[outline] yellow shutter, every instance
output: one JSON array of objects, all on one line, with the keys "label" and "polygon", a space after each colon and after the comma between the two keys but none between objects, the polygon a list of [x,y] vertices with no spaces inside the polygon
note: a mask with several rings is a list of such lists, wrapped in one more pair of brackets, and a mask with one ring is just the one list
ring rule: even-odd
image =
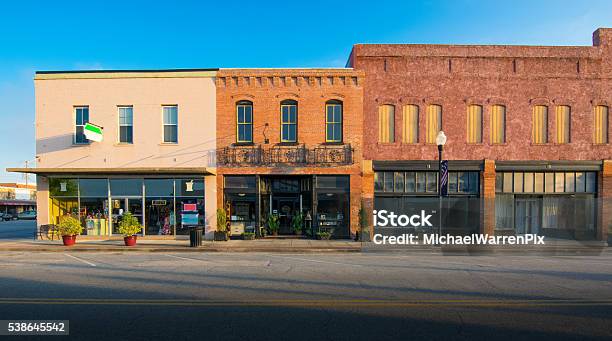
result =
[{"label": "yellow shutter", "polygon": [[561,144],[570,142],[571,113],[571,107],[562,105],[556,107],[556,129],[557,143]]},{"label": "yellow shutter", "polygon": [[436,137],[439,131],[441,130],[442,108],[440,105],[430,105],[427,107],[426,124],[426,143],[435,143]]},{"label": "yellow shutter", "polygon": [[390,143],[394,142],[394,106],[390,105],[382,105],[379,109],[379,142],[384,143]]},{"label": "yellow shutter", "polygon": [[548,143],[547,137],[548,109],[546,106],[538,105],[533,107],[532,128],[532,139],[533,143]]},{"label": "yellow shutter", "polygon": [[505,122],[506,110],[505,106],[501,105],[493,105],[491,109],[491,143],[496,144],[505,143]]},{"label": "yellow shutter", "polygon": [[467,136],[467,143],[482,143],[482,106],[478,105],[469,105],[467,108],[467,130],[466,128]]},{"label": "yellow shutter", "polygon": [[608,143],[608,107],[601,105],[594,108],[594,143],[601,144]]},{"label": "yellow shutter", "polygon": [[416,105],[407,105],[403,107],[403,134],[402,139],[403,143],[418,143],[418,125],[419,107]]}]

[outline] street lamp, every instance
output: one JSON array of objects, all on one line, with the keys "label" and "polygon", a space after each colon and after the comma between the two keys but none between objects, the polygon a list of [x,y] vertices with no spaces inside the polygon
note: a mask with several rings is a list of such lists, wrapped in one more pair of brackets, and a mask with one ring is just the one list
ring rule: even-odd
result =
[{"label": "street lamp", "polygon": [[442,160],[443,148],[447,140],[446,136],[441,129],[436,136],[436,142],[438,149],[439,158],[438,171],[439,172],[438,177],[438,194],[439,208],[438,212],[439,216],[439,234],[441,237],[442,231]]}]

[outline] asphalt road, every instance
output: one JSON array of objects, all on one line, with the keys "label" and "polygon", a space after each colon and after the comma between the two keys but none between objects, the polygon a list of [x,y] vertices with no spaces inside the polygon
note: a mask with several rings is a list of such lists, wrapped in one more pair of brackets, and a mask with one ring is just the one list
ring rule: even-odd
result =
[{"label": "asphalt road", "polygon": [[612,335],[612,256],[564,257],[540,256],[467,256],[368,254],[316,254],[208,253],[70,253],[0,253],[0,319],[69,319],[71,340],[178,340],[185,339],[220,340],[327,340],[490,339],[609,339]]},{"label": "asphalt road", "polygon": [[14,220],[12,221],[0,221],[0,242],[3,240],[30,239],[30,240],[34,238],[34,234],[36,230],[36,220]]}]

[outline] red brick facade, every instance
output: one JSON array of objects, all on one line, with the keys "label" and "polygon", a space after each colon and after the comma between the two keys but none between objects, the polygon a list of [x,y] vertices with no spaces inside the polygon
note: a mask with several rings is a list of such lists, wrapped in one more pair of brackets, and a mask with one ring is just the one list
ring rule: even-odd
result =
[{"label": "red brick facade", "polygon": [[[298,125],[297,144],[310,148],[325,145],[325,103],[330,100],[342,101],[343,106],[343,144],[352,146],[352,164],[333,167],[226,167],[220,164],[217,169],[219,175],[238,174],[277,175],[350,175],[350,229],[353,234],[358,228],[358,212],[361,201],[361,175],[363,122],[362,103],[364,77],[362,72],[345,69],[228,69],[219,71],[217,77],[217,149],[231,146],[236,143],[236,102],[245,100],[253,103],[253,146],[271,147],[280,143],[280,102],[284,100],[293,100],[298,102]],[[217,197],[219,206],[223,201],[223,176],[218,176]],[[270,143],[265,143],[266,136]]]},{"label": "red brick facade", "polygon": [[[577,160],[602,161],[612,159],[612,146],[609,138],[607,144],[595,144],[593,139],[594,107],[600,104],[612,109],[612,29],[599,29],[593,35],[593,46],[486,46],[377,44],[355,45],[347,65],[365,72],[364,101],[364,159],[378,161],[413,160],[437,160],[437,146],[425,143],[426,123],[426,107],[431,104],[441,105],[442,109],[442,128],[448,138],[443,157],[450,160],[482,160],[480,196],[486,198],[481,231],[492,233],[495,222],[494,208],[496,161]],[[418,143],[410,144],[402,143],[402,108],[405,104],[419,106],[418,131]],[[379,143],[378,114],[380,105],[395,105],[395,143]],[[548,105],[548,144],[532,144],[532,112],[535,105]],[[473,104],[482,105],[482,143],[467,143],[467,106]],[[555,106],[566,105],[571,106],[570,143],[556,144]],[[494,104],[506,107],[505,144],[490,144],[491,124],[491,108]],[[601,171],[599,197],[608,197],[612,191],[607,172]],[[599,238],[604,240],[610,217],[604,213],[603,230],[600,225]],[[371,163],[364,163],[364,180],[373,181]],[[364,198],[373,198],[372,185],[364,185]],[[612,130],[612,120],[608,120],[608,135]]]}]

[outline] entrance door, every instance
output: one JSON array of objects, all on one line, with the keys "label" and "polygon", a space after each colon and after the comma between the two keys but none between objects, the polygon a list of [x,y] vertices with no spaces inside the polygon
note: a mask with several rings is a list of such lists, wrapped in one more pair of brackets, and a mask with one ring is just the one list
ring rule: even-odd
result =
[{"label": "entrance door", "polygon": [[541,200],[537,198],[516,198],[515,222],[516,226],[516,233],[520,234],[539,233],[541,226],[542,219]]},{"label": "entrance door", "polygon": [[112,212],[113,234],[119,234],[118,227],[119,229],[119,223],[121,220],[124,213],[129,212],[138,220],[141,225],[143,223],[142,214],[142,198],[112,198]]},{"label": "entrance door", "polygon": [[299,194],[294,196],[286,196],[273,198],[273,204],[272,209],[274,213],[276,211],[279,216],[279,234],[293,234],[293,230],[291,224],[293,217],[300,209]]}]

